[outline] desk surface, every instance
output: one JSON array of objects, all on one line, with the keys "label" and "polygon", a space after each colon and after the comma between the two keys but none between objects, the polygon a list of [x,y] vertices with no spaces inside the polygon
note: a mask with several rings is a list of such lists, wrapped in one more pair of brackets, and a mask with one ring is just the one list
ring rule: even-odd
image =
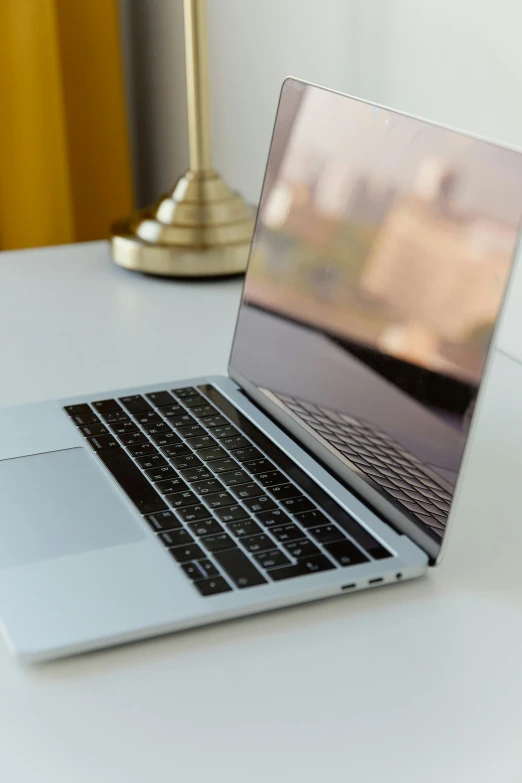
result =
[{"label": "desk surface", "polygon": [[[460,498],[446,560],[425,579],[197,630],[33,668],[19,666],[0,642],[0,738],[2,779],[14,783],[34,783],[35,779],[54,783],[176,781],[244,783],[370,782],[446,783],[522,781],[522,678],[519,653],[522,648],[522,532],[519,495],[522,433],[522,273],[516,277]],[[148,279],[111,266],[104,242],[0,255],[1,383],[0,405],[18,403],[225,371],[240,292],[239,281],[199,284]]]}]

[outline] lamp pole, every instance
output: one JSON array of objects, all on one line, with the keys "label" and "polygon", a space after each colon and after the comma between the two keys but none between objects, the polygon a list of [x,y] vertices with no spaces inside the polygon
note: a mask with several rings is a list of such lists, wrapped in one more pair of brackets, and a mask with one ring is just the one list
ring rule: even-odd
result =
[{"label": "lamp pole", "polygon": [[204,277],[230,275],[245,272],[254,224],[253,212],[240,195],[230,189],[221,176],[213,170],[211,162],[210,101],[208,66],[206,0],[184,0],[185,47],[189,148],[189,168],[178,180],[172,192],[163,196],[153,205],[137,211],[130,216],[114,223],[112,227],[111,250],[114,261],[121,266],[138,271],[165,276]]}]

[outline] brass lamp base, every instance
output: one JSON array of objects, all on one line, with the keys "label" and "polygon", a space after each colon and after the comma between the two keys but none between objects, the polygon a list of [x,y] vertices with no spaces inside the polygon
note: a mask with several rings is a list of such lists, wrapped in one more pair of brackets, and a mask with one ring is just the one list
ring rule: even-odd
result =
[{"label": "brass lamp base", "polygon": [[239,194],[232,192],[218,174],[213,171],[188,171],[178,181],[172,193],[163,197],[153,206],[138,211],[129,217],[115,223],[112,227],[111,250],[114,261],[122,267],[154,275],[191,277],[222,276],[243,273],[246,268],[254,224],[254,213]]}]

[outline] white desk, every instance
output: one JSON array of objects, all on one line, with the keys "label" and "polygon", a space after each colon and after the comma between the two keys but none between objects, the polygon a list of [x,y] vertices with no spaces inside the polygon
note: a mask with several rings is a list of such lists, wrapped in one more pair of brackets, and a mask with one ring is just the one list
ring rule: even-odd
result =
[{"label": "white desk", "polygon": [[[7,783],[140,783],[146,782],[308,783],[327,782],[483,783],[522,781],[522,535],[520,491],[522,438],[522,365],[498,352],[494,376],[486,399],[446,561],[426,579],[154,640],[33,668],[21,668],[0,644],[0,776]],[[0,255],[1,377],[0,404],[11,404],[224,371],[240,292],[239,281],[196,285],[147,279],[111,266],[104,242]],[[501,349],[522,360],[522,272],[515,284],[500,340]]]}]

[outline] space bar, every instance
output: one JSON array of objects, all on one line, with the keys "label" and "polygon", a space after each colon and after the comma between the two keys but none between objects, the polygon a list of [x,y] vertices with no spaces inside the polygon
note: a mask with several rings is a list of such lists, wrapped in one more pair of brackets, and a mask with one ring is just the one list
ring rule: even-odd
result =
[{"label": "space bar", "polygon": [[120,486],[130,499],[137,507],[142,514],[147,514],[167,509],[167,506],[159,495],[141,472],[123,450],[119,448],[108,448],[96,452],[96,456],[98,456]]}]

